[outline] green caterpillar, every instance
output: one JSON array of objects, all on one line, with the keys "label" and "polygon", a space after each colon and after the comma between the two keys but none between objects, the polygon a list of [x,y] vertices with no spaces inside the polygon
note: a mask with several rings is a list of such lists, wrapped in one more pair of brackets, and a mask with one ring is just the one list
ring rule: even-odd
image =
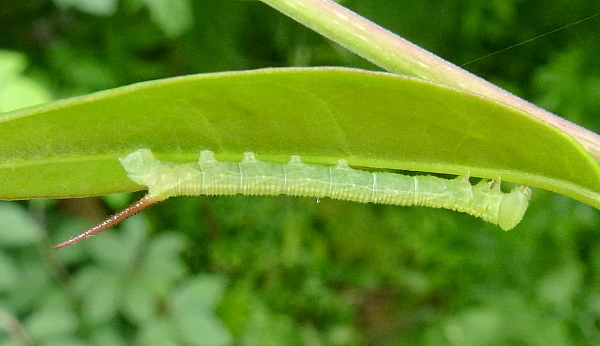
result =
[{"label": "green caterpillar", "polygon": [[56,246],[58,248],[70,245],[104,230],[151,205],[173,196],[190,195],[280,195],[320,197],[365,203],[374,203],[407,206],[413,205],[449,209],[467,213],[498,225],[505,230],[513,229],[521,220],[528,206],[531,190],[521,185],[508,193],[502,193],[498,181],[482,181],[473,187],[465,176],[450,180],[432,176],[412,176],[383,172],[373,172],[351,169],[343,158],[334,166],[302,163],[299,156],[293,155],[288,163],[263,162],[256,159],[253,153],[245,152],[242,162],[222,161],[215,160],[213,151],[202,150],[198,163],[174,164],[157,160],[149,149],[139,149],[120,160],[130,179],[137,183],[148,187],[148,194],[138,202],[87,231]]}]

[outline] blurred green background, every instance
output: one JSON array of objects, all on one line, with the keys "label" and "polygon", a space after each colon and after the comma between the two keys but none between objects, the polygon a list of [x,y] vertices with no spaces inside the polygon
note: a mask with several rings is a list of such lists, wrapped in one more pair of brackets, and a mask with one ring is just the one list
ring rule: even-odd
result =
[{"label": "blurred green background", "polygon": [[[142,194],[108,196],[76,200],[0,202],[0,345],[427,345],[565,345],[600,344],[600,212],[566,197],[535,189],[529,212],[520,226],[510,233],[467,215],[435,209],[354,204],[323,199],[243,197],[175,198],[133,217],[114,230],[60,251],[49,246],[76,234],[132,202]],[[147,80],[187,74],[281,66],[334,65],[378,69],[257,1],[230,0],[3,0],[0,9],[0,112]],[[343,4],[414,42],[459,65],[571,23],[600,11],[594,1],[518,0],[346,0]],[[467,69],[539,105],[595,131],[600,131],[600,16],[580,24],[466,65]]]}]

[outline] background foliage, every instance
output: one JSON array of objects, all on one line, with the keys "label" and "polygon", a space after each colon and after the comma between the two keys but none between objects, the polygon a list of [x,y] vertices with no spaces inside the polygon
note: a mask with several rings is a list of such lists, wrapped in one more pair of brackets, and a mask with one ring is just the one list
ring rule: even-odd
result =
[{"label": "background foliage", "polygon": [[[600,214],[595,209],[554,194],[535,189],[531,207],[521,226],[508,234],[473,217],[442,210],[353,204],[322,199],[239,197],[172,199],[124,222],[120,228],[58,252],[49,246],[77,233],[130,203],[135,196],[125,195],[62,201],[39,200],[0,203],[0,336],[0,344],[213,345],[303,344],[318,345],[379,344],[491,345],[498,344],[555,345],[600,344]],[[258,2],[230,0],[7,0],[0,10],[0,111],[152,79],[197,73],[277,66],[338,65],[377,69]],[[443,1],[347,0],[344,4],[378,23],[459,65],[570,23],[600,10],[590,1],[512,0],[506,1],[447,0]],[[589,21],[473,63],[466,68],[546,108],[596,131],[600,130],[600,18]]]}]

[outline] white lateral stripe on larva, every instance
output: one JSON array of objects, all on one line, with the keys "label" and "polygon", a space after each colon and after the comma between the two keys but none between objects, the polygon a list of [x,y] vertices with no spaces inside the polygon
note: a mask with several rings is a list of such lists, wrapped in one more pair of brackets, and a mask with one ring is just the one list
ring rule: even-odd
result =
[{"label": "white lateral stripe on larva", "polygon": [[147,149],[141,149],[120,160],[123,166],[132,180],[141,185],[148,186],[149,195],[156,200],[162,200],[172,196],[183,195],[281,195],[324,197],[358,202],[403,205],[416,205],[450,209],[468,213],[498,225],[507,231],[519,223],[527,208],[530,195],[529,189],[525,187],[517,187],[507,194],[502,192],[498,181],[482,181],[474,186],[470,184],[467,177],[463,176],[450,180],[432,176],[409,176],[385,172],[372,172],[351,169],[345,159],[339,160],[337,165],[329,166],[303,163],[298,155],[292,155],[288,163],[276,163],[257,160],[253,152],[246,152],[240,162],[216,160],[212,151],[202,150],[197,164],[176,165],[171,163],[162,163],[153,157],[152,152]]},{"label": "white lateral stripe on larva", "polygon": [[414,192],[414,198],[413,203],[414,205],[418,205],[419,204],[418,189],[418,181],[416,176],[413,176],[414,186],[413,190]]},{"label": "white lateral stripe on larva", "polygon": [[377,174],[378,173],[374,172],[372,174],[373,181],[372,182],[372,186],[371,199],[375,204],[377,201],[375,193],[375,192],[377,188]]}]

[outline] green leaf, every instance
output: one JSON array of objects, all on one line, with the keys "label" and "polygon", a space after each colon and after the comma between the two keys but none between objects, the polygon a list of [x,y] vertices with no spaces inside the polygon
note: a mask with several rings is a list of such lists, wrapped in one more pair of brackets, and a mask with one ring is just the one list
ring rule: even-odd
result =
[{"label": "green leaf", "polygon": [[153,20],[162,30],[168,37],[177,37],[192,27],[194,21],[191,9],[192,6],[188,0],[142,0],[148,8]]},{"label": "green leaf", "polygon": [[50,308],[43,308],[36,311],[28,317],[24,324],[30,335],[34,339],[39,341],[60,338],[67,338],[72,335],[73,335],[78,325],[78,320],[76,314],[66,308],[48,307]]},{"label": "green leaf", "polygon": [[181,338],[184,344],[193,345],[212,345],[216,346],[223,345],[232,345],[232,338],[228,331],[221,321],[213,314],[210,314],[205,311],[200,311],[193,314],[188,314],[184,316],[177,316],[176,321],[178,330]]},{"label": "green leaf", "polygon": [[343,157],[353,166],[458,174],[503,180],[540,187],[564,194],[600,208],[600,169],[592,157],[571,137],[527,114],[492,100],[445,86],[403,76],[339,68],[290,68],[189,76],[142,83],[9,114],[0,119],[0,198],[67,197],[97,195],[142,189],[128,179],[117,159],[139,148],[150,148],[162,159],[178,162],[197,161],[199,149],[215,150],[219,159],[240,160],[244,151],[254,151],[259,160],[289,161],[289,155],[296,154],[309,163],[333,164]]},{"label": "green leaf", "polygon": [[12,51],[0,50],[0,82],[3,84],[10,80],[19,76],[25,69],[27,65],[27,57],[23,54],[18,52]]},{"label": "green leaf", "polygon": [[101,324],[112,319],[116,315],[122,286],[120,281],[120,277],[113,271],[97,267],[90,267],[83,271],[79,272],[74,281],[74,290],[82,297],[81,308],[81,315],[86,322],[97,325]]},{"label": "green leaf", "polygon": [[78,9],[86,13],[99,16],[108,16],[112,15],[116,12],[118,4],[118,0],[54,0],[55,5],[60,8],[68,8],[73,7]]},{"label": "green leaf", "polygon": [[227,329],[219,319],[213,312],[213,307],[220,302],[224,292],[226,284],[224,277],[215,275],[203,275],[201,274],[183,284],[170,298],[170,305],[182,339],[188,344],[225,345],[231,344],[232,338]]},{"label": "green leaf", "polygon": [[0,219],[2,222],[0,225],[0,244],[5,245],[27,245],[35,243],[41,233],[39,227],[25,209],[16,204],[5,202],[0,202]]},{"label": "green leaf", "polygon": [[12,259],[6,254],[2,251],[0,251],[0,292],[7,291],[12,289],[20,283],[20,276],[22,274],[17,267],[13,259]]},{"label": "green leaf", "polygon": [[17,52],[0,50],[0,112],[11,111],[25,107],[37,105],[49,102],[52,98],[48,90],[35,80],[22,75],[27,65],[27,59],[25,55]]},{"label": "green leaf", "polygon": [[211,311],[221,301],[226,286],[226,282],[224,278],[220,276],[210,275],[197,275],[194,279],[189,281],[174,294],[172,298],[172,306],[175,312],[182,315],[198,312],[202,310],[207,311]]},{"label": "green leaf", "polygon": [[135,344],[153,346],[172,346],[179,345],[177,338],[177,333],[170,321],[160,318],[142,325],[137,335]]}]

